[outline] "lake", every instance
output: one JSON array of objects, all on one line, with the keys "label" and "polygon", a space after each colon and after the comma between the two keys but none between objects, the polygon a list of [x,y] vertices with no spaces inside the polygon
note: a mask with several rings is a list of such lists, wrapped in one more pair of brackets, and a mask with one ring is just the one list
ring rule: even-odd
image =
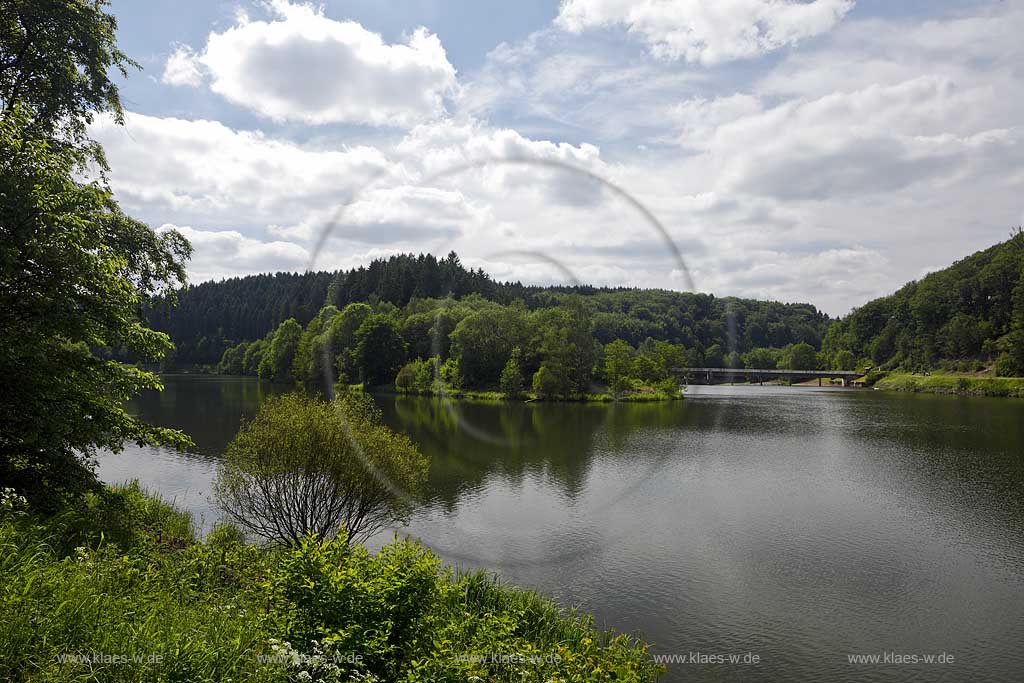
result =
[{"label": "lake", "polygon": [[[643,635],[656,654],[671,656],[665,680],[1024,681],[1024,400],[889,394],[876,391],[767,387],[689,387],[685,401],[651,404],[450,404],[427,398],[378,396],[386,422],[411,436],[432,459],[428,496],[402,533],[418,538],[452,564],[493,570],[510,583],[536,588],[561,602],[594,614],[599,625]],[[194,453],[131,447],[121,454],[100,456],[99,474],[111,484],[135,478],[189,510],[208,527],[218,515],[207,497],[219,455],[239,426],[275,388],[252,379],[168,375],[163,394],[148,393],[131,404],[131,411],[156,424],[183,429],[197,441]],[[850,664],[850,654],[892,659],[931,656],[944,662]],[[386,533],[367,544],[376,548],[391,538]],[[728,657],[744,657],[758,663],[732,664]]]}]

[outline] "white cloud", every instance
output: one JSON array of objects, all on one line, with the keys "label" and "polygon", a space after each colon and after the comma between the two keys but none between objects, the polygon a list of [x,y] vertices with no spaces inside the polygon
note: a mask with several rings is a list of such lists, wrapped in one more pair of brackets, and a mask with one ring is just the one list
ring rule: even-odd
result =
[{"label": "white cloud", "polygon": [[194,254],[189,264],[189,273],[192,281],[202,281],[262,272],[299,271],[305,268],[309,258],[307,250],[294,243],[283,241],[265,242],[247,237],[238,231],[213,231],[196,229],[189,226],[177,226],[173,224],[163,224],[158,230],[176,229],[190,241],[194,249]]},{"label": "white cloud", "polygon": [[395,247],[410,245],[409,249],[422,249],[424,242],[432,238],[447,242],[457,239],[468,225],[483,223],[486,218],[486,211],[474,205],[460,191],[410,185],[399,185],[392,187],[369,189],[356,195],[353,201],[343,206],[310,212],[299,223],[288,225],[270,225],[269,232],[280,237],[308,242],[316,240],[322,231],[329,229],[333,240]]},{"label": "white cloud", "polygon": [[463,78],[456,99],[458,110],[477,116],[510,120],[530,127],[532,136],[567,130],[605,140],[632,136],[638,131],[663,131],[665,127],[664,110],[688,92],[695,94],[710,81],[703,71],[679,69],[678,65],[641,59],[635,47],[594,43],[584,37],[574,37],[549,28],[534,33],[517,45],[502,44],[490,52],[483,67]]},{"label": "white cloud", "polygon": [[354,21],[334,21],[310,5],[274,0],[268,4],[275,16],[268,21],[253,21],[241,14],[234,25],[222,32],[211,32],[201,53],[195,58],[182,48],[169,59],[165,73],[193,84],[195,61],[201,63],[210,74],[210,89],[230,101],[276,121],[296,121],[311,124],[343,122],[387,126],[408,126],[444,114],[444,99],[456,86],[455,69],[449,62],[438,37],[419,27],[401,44],[389,44]]},{"label": "white cloud", "polygon": [[679,129],[679,143],[685,147],[697,149],[704,148],[719,126],[762,111],[762,104],[757,97],[742,93],[737,93],[730,96],[715,98],[711,100],[701,97],[690,99],[669,108],[667,116]]},{"label": "white cloud", "polygon": [[273,139],[255,131],[237,131],[215,121],[162,118],[128,112],[123,129],[107,117],[98,119],[90,131],[103,144],[113,168],[112,183],[120,201],[153,222],[165,222],[169,214],[177,223],[205,223],[205,227],[283,223],[307,211],[308,207],[346,201],[353,191],[379,173],[393,167],[380,150],[369,146],[346,147],[338,150],[312,150],[287,141]]},{"label": "white cloud", "polygon": [[161,81],[168,85],[198,87],[202,82],[202,76],[199,63],[193,50],[188,45],[178,45],[167,59]]},{"label": "white cloud", "polygon": [[[524,257],[522,251],[554,257],[588,283],[683,287],[668,250],[633,210],[591,180],[544,165],[485,163],[495,158],[536,158],[591,169],[633,192],[667,227],[682,251],[699,290],[811,302],[835,314],[895,288],[924,268],[951,261],[1004,237],[1021,216],[1020,186],[1024,183],[1024,106],[1019,65],[1024,49],[1011,28],[1023,25],[1024,15],[1012,9],[975,9],[933,20],[850,17],[822,39],[775,58],[714,70],[687,68],[671,61],[639,59],[643,46],[592,32],[574,36],[550,27],[517,44],[498,47],[451,101],[456,114],[411,124],[407,131],[361,131],[371,143],[331,149],[322,138],[305,145],[216,123],[130,115],[124,131],[101,121],[93,131],[108,149],[117,197],[140,219],[202,228],[199,239],[193,276],[242,268],[265,269],[282,243],[310,251],[320,231],[351,201],[316,267],[348,267],[400,251],[459,252],[466,263],[505,278],[537,282],[565,280],[547,260]],[[688,58],[712,61],[748,48],[731,48],[725,28]],[[770,25],[762,22],[746,35],[761,51]],[[281,264],[295,264],[296,252],[281,255]],[[779,13],[777,21],[809,26]],[[294,21],[285,14],[263,26]],[[261,23],[239,19],[234,30]],[[249,241],[232,252],[237,235]],[[646,40],[641,24],[629,26]]]},{"label": "white cloud", "polygon": [[611,0],[563,0],[556,24],[573,34],[597,27],[623,26],[643,39],[656,57],[668,60],[683,60],[710,65],[753,56],[786,46],[791,46],[805,39],[827,32],[840,21],[854,5],[853,0],[815,0],[808,2],[784,0]]},{"label": "white cloud", "polygon": [[[217,122],[161,118],[128,113],[123,129],[107,118],[96,121],[90,132],[103,143],[112,167],[111,182],[119,201],[131,213],[154,224],[171,223],[203,231],[191,277],[200,279],[212,273],[265,266],[276,254],[283,254],[282,268],[294,268],[294,252],[280,252],[281,244],[294,244],[309,252],[325,228],[332,226],[329,244],[318,258],[318,267],[335,267],[352,261],[354,255],[404,250],[482,254],[530,243],[543,250],[556,230],[561,235],[599,234],[606,224],[590,215],[605,198],[600,187],[585,177],[547,166],[495,163],[501,158],[555,161],[608,173],[596,147],[529,139],[512,130],[490,127],[480,123],[445,121],[416,127],[396,142],[377,147],[363,146],[334,150],[302,146],[254,132],[233,130]],[[217,266],[215,261],[231,258],[240,236],[255,240],[261,234],[274,237],[273,249],[244,242],[238,253],[257,253],[263,261],[238,257],[236,263]]]},{"label": "white cloud", "polygon": [[[964,130],[958,113],[973,106],[983,106],[988,94],[984,89],[961,88],[945,78],[923,77],[889,86],[874,85],[857,91],[834,93],[806,101],[794,100],[761,112],[754,102],[744,101],[745,113],[733,106],[736,117],[715,127],[713,133],[692,142],[706,150],[719,170],[718,181],[722,188],[785,199],[861,196],[897,191],[915,183],[950,180],[966,170],[977,170],[974,164],[1001,163],[996,148],[1008,149],[1016,145],[1020,132],[1014,129],[978,127]],[[729,107],[722,103],[701,105],[711,117]]]}]

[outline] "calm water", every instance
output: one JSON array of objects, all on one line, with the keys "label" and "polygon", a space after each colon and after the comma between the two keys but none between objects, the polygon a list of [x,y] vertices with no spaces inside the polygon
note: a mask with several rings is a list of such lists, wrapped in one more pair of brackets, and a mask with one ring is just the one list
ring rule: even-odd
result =
[{"label": "calm water", "polygon": [[[642,634],[659,654],[758,655],[758,665],[676,663],[665,680],[1023,681],[1024,667],[1024,401],[883,394],[879,392],[777,387],[691,387],[685,402],[644,405],[459,405],[455,412],[434,399],[379,397],[387,422],[411,435],[432,459],[429,499],[403,532],[419,538],[452,563],[491,569],[513,583],[533,587],[594,614],[601,625]],[[253,414],[271,388],[249,379],[169,376],[165,393],[143,396],[132,408],[150,421],[190,432],[199,447],[191,454],[139,448],[101,458],[100,475],[109,482],[138,477],[209,523],[218,516],[207,498],[218,455],[235,433],[240,416]],[[847,654],[952,654],[954,663],[849,665]]]}]

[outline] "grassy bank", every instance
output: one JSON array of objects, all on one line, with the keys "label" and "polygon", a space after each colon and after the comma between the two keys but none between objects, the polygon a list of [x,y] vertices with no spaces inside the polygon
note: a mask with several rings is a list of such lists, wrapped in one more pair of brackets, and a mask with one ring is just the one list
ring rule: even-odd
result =
[{"label": "grassy bank", "polygon": [[1024,397],[1024,378],[1008,378],[979,375],[945,374],[941,373],[926,375],[903,373],[893,373],[879,380],[874,386],[883,390],[922,393],[948,394],[1003,397]]},{"label": "grassy bank", "polygon": [[[554,397],[546,397],[533,392],[526,392],[516,398],[511,398],[499,391],[453,390],[446,390],[443,395],[452,399],[488,402],[573,402],[580,403],[645,402],[652,402],[678,400],[683,399],[683,391],[677,391],[673,393],[659,387],[645,387],[622,392],[617,395],[608,392],[577,394]],[[422,396],[436,397],[442,395],[435,391],[415,391],[396,389],[392,387],[382,387],[374,391]]]},{"label": "grassy bank", "polygon": [[482,573],[457,573],[442,567],[439,558],[417,544],[396,540],[374,556],[358,545],[311,539],[294,548],[265,549],[248,543],[230,526],[217,527],[205,540],[197,540],[188,517],[133,487],[92,492],[73,510],[48,519],[18,511],[19,501],[8,494],[0,502],[0,647],[0,680],[23,681],[469,681],[655,681],[659,672],[642,643],[625,636],[598,632],[587,617],[559,608],[536,593],[511,588]]}]

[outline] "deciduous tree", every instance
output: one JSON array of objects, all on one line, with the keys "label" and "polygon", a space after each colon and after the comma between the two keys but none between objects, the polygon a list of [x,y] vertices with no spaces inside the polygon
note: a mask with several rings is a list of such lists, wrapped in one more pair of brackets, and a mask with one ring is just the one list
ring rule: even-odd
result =
[{"label": "deciduous tree", "polygon": [[330,538],[345,530],[348,540],[360,541],[403,519],[426,479],[429,462],[408,437],[394,432],[382,424],[370,398],[360,394],[344,395],[331,404],[296,392],[266,400],[253,420],[244,425],[226,450],[215,484],[215,495],[220,506],[234,523],[270,541],[296,545],[309,533]]},{"label": "deciduous tree", "polygon": [[0,479],[36,500],[56,503],[59,495],[80,490],[92,480],[90,460],[99,449],[120,450],[125,442],[187,444],[185,435],[146,424],[125,411],[124,402],[140,390],[161,387],[156,375],[111,360],[101,350],[125,349],[139,358],[158,360],[172,346],[167,336],[149,329],[139,320],[140,307],[146,300],[185,284],[184,262],[192,251],[187,241],[175,231],[156,232],[123,214],[104,185],[76,181],[84,157],[71,147],[53,144],[30,125],[29,110],[14,108],[0,117],[0,335],[0,375],[5,381],[0,396]]}]

